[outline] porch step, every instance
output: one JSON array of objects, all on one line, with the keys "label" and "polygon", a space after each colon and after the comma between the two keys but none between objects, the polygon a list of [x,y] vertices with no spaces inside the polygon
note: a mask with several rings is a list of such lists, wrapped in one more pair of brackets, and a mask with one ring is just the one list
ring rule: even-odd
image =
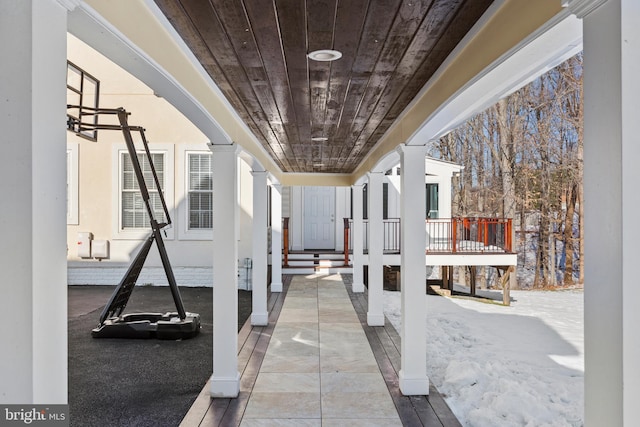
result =
[{"label": "porch step", "polygon": [[283,266],[282,271],[283,274],[300,275],[323,274],[321,275],[340,274],[352,274],[353,270],[351,266],[346,266],[326,267],[310,265],[292,266],[291,265],[287,267]]},{"label": "porch step", "polygon": [[332,274],[343,273],[348,274],[352,273],[352,267],[344,265],[344,254],[335,252],[296,252],[288,254],[288,266],[283,265],[282,269],[284,274]]},{"label": "porch step", "polygon": [[304,259],[293,259],[289,258],[289,266],[293,267],[296,266],[308,266],[331,267],[340,267],[344,266],[344,259],[340,258],[341,259],[319,259],[316,263],[314,260]]},{"label": "porch step", "polygon": [[442,289],[441,286],[437,285],[429,284],[427,288],[427,293],[434,295],[438,294],[437,295],[450,297],[451,295],[451,290],[447,289]]}]

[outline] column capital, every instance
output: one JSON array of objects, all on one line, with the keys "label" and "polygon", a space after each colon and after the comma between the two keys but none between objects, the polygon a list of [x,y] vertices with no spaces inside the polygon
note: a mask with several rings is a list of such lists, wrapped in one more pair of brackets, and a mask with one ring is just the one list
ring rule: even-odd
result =
[{"label": "column capital", "polygon": [[606,2],[608,0],[562,0],[562,6],[568,9],[571,13],[575,14],[578,18],[582,19],[588,15]]},{"label": "column capital", "polygon": [[418,155],[422,153],[423,156],[426,155],[427,148],[426,145],[413,145],[401,144],[396,147],[396,151],[401,155],[403,154],[410,153],[413,155]]},{"label": "column capital", "polygon": [[239,153],[241,149],[239,145],[235,143],[229,144],[215,144],[211,143],[210,145],[209,143],[209,149],[214,153],[229,153],[234,152],[232,153],[237,154]]},{"label": "column capital", "polygon": [[251,171],[252,176],[257,177],[263,177],[266,179],[267,175],[268,177],[268,172],[266,171]]},{"label": "column capital", "polygon": [[80,5],[81,1],[82,0],[56,0],[59,4],[70,12]]}]

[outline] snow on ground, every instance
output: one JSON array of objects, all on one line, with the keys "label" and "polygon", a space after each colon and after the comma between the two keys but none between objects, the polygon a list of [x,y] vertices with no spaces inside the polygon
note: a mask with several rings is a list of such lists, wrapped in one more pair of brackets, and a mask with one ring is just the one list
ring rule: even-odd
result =
[{"label": "snow on ground", "polygon": [[[427,367],[429,378],[445,398],[453,411],[463,425],[476,427],[523,426],[583,426],[584,376],[583,294],[581,290],[566,291],[511,291],[512,303],[510,307],[482,302],[475,300],[427,295],[425,303],[427,308]],[[400,292],[385,291],[384,312],[396,329],[401,331]],[[499,292],[493,292],[494,299],[502,300]]]}]

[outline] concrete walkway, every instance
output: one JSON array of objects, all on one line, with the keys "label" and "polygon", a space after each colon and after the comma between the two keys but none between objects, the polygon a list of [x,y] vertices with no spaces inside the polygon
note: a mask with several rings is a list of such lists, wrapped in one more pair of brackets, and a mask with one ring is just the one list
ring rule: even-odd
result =
[{"label": "concrete walkway", "polygon": [[[240,396],[235,399],[210,399],[208,383],[181,424],[185,426],[352,426],[459,425],[446,406],[444,417],[432,416],[433,410],[425,396],[409,398],[400,395],[397,386],[397,376],[387,354],[375,355],[363,321],[364,313],[357,313],[358,305],[348,291],[340,274],[328,276],[292,276],[282,295],[272,294],[270,298],[270,324],[265,327],[253,327],[245,325],[239,336],[239,368],[242,374]],[[444,402],[433,388],[436,396],[441,408]]]}]

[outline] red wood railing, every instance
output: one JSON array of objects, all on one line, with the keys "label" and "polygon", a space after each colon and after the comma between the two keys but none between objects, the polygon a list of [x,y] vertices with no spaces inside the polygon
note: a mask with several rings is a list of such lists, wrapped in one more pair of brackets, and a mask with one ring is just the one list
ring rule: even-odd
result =
[{"label": "red wood railing", "polygon": [[513,249],[512,240],[512,220],[503,218],[477,218],[465,217],[463,218],[439,219],[426,219],[426,226],[427,238],[426,251],[433,253],[511,253]]},{"label": "red wood railing", "polygon": [[[501,218],[477,218],[465,217],[463,218],[429,219],[425,220],[426,228],[426,253],[513,253],[512,220]],[[400,253],[400,218],[392,218],[383,220],[383,233],[384,241],[383,252],[388,253]],[[352,219],[344,218],[344,242],[345,264],[347,264],[349,250],[353,247],[352,224]],[[368,220],[363,220],[363,249],[368,251]]]}]

